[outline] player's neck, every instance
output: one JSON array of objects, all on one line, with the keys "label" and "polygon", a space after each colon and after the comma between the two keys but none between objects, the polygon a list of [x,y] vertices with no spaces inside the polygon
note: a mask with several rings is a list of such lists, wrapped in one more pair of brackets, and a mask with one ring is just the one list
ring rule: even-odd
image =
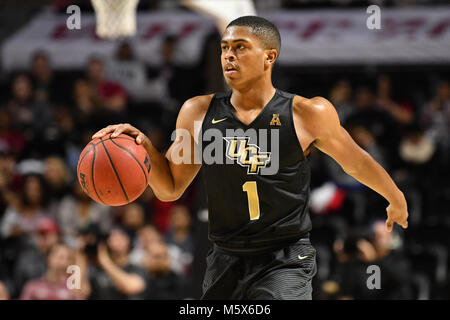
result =
[{"label": "player's neck", "polygon": [[274,95],[276,90],[273,85],[271,81],[262,81],[260,82],[252,83],[251,86],[247,86],[242,88],[233,88],[231,99],[231,103],[237,108],[242,109],[262,109],[271,100]]}]

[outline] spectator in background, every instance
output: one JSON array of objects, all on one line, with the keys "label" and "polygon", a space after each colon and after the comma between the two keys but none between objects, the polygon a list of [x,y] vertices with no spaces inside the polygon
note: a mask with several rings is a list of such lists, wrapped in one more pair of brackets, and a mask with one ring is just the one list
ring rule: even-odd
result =
[{"label": "spectator in background", "polygon": [[172,208],[170,216],[170,224],[168,232],[165,236],[165,241],[168,245],[171,258],[171,268],[179,274],[185,276],[189,275],[194,253],[194,240],[191,231],[191,216],[187,207],[182,205],[178,205]]},{"label": "spectator in background", "polygon": [[14,270],[14,281],[16,294],[19,294],[22,290],[24,284],[28,281],[43,276],[47,269],[47,265],[46,258],[51,248],[59,242],[59,229],[55,221],[48,218],[44,218],[40,222],[38,227],[32,238],[33,242],[22,249],[16,263]]},{"label": "spectator in background", "polygon": [[104,242],[106,234],[103,234],[100,230],[97,224],[89,224],[78,229],[74,246],[78,252],[83,253],[83,257],[86,259],[86,263],[90,266],[97,265],[98,263],[97,258],[98,252],[97,247],[100,242]]},{"label": "spectator in background", "polygon": [[350,82],[346,80],[340,80],[335,84],[331,90],[330,95],[330,100],[335,107],[339,117],[341,123],[344,123],[349,116],[355,111],[351,100],[352,98],[352,88]]},{"label": "spectator in background", "polygon": [[119,45],[114,58],[108,61],[106,65],[106,73],[109,80],[116,82],[123,86],[135,101],[161,101],[166,94],[167,89],[161,81],[148,81],[147,77],[145,64],[141,61],[137,59],[132,47],[129,42],[124,42]]},{"label": "spectator in background", "polygon": [[10,296],[7,288],[3,282],[1,280],[0,282],[0,300],[9,300],[10,298]]},{"label": "spectator in background", "polygon": [[86,146],[92,139],[92,135],[96,132],[93,130],[97,127],[93,126],[83,127],[78,125],[80,124],[76,123],[78,129],[74,131],[77,135],[77,139],[71,142],[65,144],[65,160],[70,172],[75,173],[77,172],[77,168],[80,155],[82,151]]},{"label": "spectator in background", "polygon": [[112,215],[110,207],[98,203],[92,200],[81,188],[78,182],[75,182],[72,187],[72,193],[64,197],[60,203],[57,213],[57,219],[60,226],[64,242],[69,245],[74,246],[78,235],[78,230],[87,228],[95,224],[98,228],[100,233],[105,234],[109,233],[112,226]]},{"label": "spectator in background", "polygon": [[177,48],[179,42],[184,40],[180,37],[171,34],[167,34],[162,41],[161,52],[162,61],[158,73],[159,80],[162,81],[167,89],[165,109],[173,112],[167,115],[175,118],[183,102],[197,93],[199,94],[203,94],[202,78],[197,76],[193,78],[192,74],[197,73],[201,74],[201,69],[195,70],[184,68],[176,62],[176,54],[180,52]]},{"label": "spectator in background", "polygon": [[48,57],[46,53],[42,51],[37,51],[33,57],[31,69],[31,76],[32,80],[35,90],[35,98],[37,102],[53,102],[57,100],[58,90],[55,79],[53,71],[51,69]]},{"label": "spectator in background", "polygon": [[0,225],[1,236],[4,238],[31,234],[37,230],[40,220],[51,214],[48,210],[48,196],[45,181],[41,175],[31,174],[24,178],[24,183],[23,192],[20,201],[16,207],[8,206]]},{"label": "spectator in background", "polygon": [[15,167],[16,163],[14,155],[10,151],[6,146],[2,148],[0,144],[0,222],[7,207],[14,208],[19,208],[19,195],[22,188],[22,177],[18,175],[15,171]]},{"label": "spectator in background", "polygon": [[339,299],[354,299],[359,300],[376,299],[376,290],[369,290],[366,285],[367,281],[367,266],[376,260],[377,255],[376,251],[370,241],[372,235],[367,228],[354,228],[347,231],[343,239],[336,239],[334,246],[334,251],[337,257],[338,264],[335,272],[332,276],[331,281],[337,285],[337,292],[332,293]]},{"label": "spectator in background", "polygon": [[[433,157],[435,153],[436,149],[436,145],[432,140],[425,136],[424,132],[420,126],[420,125],[416,123],[408,127],[402,140],[401,141],[399,150],[401,159],[407,164],[416,165],[420,165],[428,163]],[[415,172],[410,172],[413,174]]]},{"label": "spectator in background", "polygon": [[145,214],[144,209],[139,203],[135,202],[127,205],[124,208],[121,219],[121,224],[124,228],[130,238],[131,243],[133,248],[137,240],[138,231],[145,223]]},{"label": "spectator in background", "polygon": [[[50,250],[48,254],[47,261],[48,268],[44,276],[27,282],[20,297],[23,300],[65,300],[84,299],[89,293],[89,285],[83,276],[84,281],[81,281],[79,290],[68,288],[67,279],[70,274],[67,271],[68,266],[75,263],[74,251],[65,245],[61,244],[55,244]],[[81,277],[84,273],[81,269],[80,273]]]},{"label": "spectator in background", "polygon": [[442,169],[446,164],[444,150],[445,149],[427,136],[422,128],[418,123],[414,123],[406,128],[404,135],[400,143],[399,150],[399,155],[402,162],[401,171],[398,178],[401,178],[406,188],[419,188],[421,193],[426,199],[430,192],[437,193],[434,189],[444,185],[448,176],[447,171]]},{"label": "spectator in background", "polygon": [[384,110],[377,108],[375,96],[370,88],[365,86],[357,88],[355,102],[356,111],[348,117],[344,124],[345,127],[362,127],[368,130],[373,136],[385,155],[391,157],[386,159],[388,165],[397,160],[395,157],[399,141],[399,136],[398,127],[395,121],[389,113]]},{"label": "spectator in background", "polygon": [[[334,248],[339,263],[336,272],[332,278],[338,285],[339,291],[338,296],[342,299],[372,300],[397,299],[412,299],[411,283],[409,279],[412,273],[409,265],[400,249],[401,244],[399,236],[395,231],[389,233],[386,229],[384,220],[378,220],[370,224],[369,228],[355,228],[349,231],[343,241],[339,239],[335,242]],[[367,286],[367,280],[368,276],[367,269],[369,265],[378,265],[381,271],[380,284],[380,289],[374,290],[370,290]]]},{"label": "spectator in background", "polygon": [[173,80],[174,80],[175,70],[175,52],[177,41],[176,36],[172,35],[167,35],[163,40],[161,48],[162,64],[161,62],[162,67],[160,71],[159,77],[164,80],[166,84],[166,88],[169,90],[168,95],[175,96],[176,93],[170,88]]},{"label": "spectator in background", "polygon": [[220,48],[221,48],[220,44],[221,38],[217,31],[209,35],[205,40],[202,60],[203,62],[203,66],[202,71],[205,85],[204,92],[226,92],[226,83],[224,80],[222,73],[222,67],[220,61],[221,52]]},{"label": "spectator in background", "polygon": [[156,227],[159,232],[164,235],[167,231],[169,227],[170,213],[171,209],[176,204],[173,202],[164,202],[158,199],[154,194],[151,188],[147,188],[142,197],[138,200],[144,207],[148,209],[149,222]]},{"label": "spectator in background", "polygon": [[440,145],[444,148],[447,158],[450,152],[450,82],[444,80],[439,82],[436,88],[435,96],[424,106],[422,115],[423,123],[426,129],[426,135],[436,143]]},{"label": "spectator in background", "polygon": [[123,87],[118,83],[107,80],[105,74],[105,67],[103,61],[97,58],[94,58],[89,61],[86,73],[88,84],[89,82],[90,90],[93,95],[93,99],[98,106],[104,123],[126,122],[127,100],[127,94]]},{"label": "spectator in background", "polygon": [[83,79],[78,79],[75,83],[73,89],[73,101],[75,112],[74,116],[78,125],[82,128],[86,128],[90,127],[95,126],[96,116],[97,115],[99,106],[96,102],[95,93],[95,88],[92,87],[87,80]]},{"label": "spectator in background", "polygon": [[98,245],[98,266],[93,266],[89,271],[89,276],[92,289],[90,299],[133,299],[145,299],[145,291],[147,287],[147,276],[145,270],[131,264],[128,257],[130,250],[130,240],[126,232],[119,228],[114,228],[107,239],[106,246],[103,242]]},{"label": "spectator in background", "polygon": [[177,276],[171,269],[170,257],[167,245],[161,241],[155,241],[149,246],[146,259],[144,260],[144,264],[149,274],[149,282],[145,298],[154,300],[161,299],[180,299],[181,297],[182,283],[183,279]]},{"label": "spectator in background", "polygon": [[138,237],[136,243],[131,252],[129,256],[130,262],[134,265],[144,268],[145,267],[144,263],[147,259],[148,251],[151,246],[154,242],[158,242],[162,241],[162,237],[156,228],[152,225],[144,225],[138,232]]},{"label": "spectator in background", "polygon": [[376,103],[378,107],[386,111],[399,123],[403,125],[407,125],[411,123],[414,119],[414,112],[412,104],[408,102],[399,103],[393,100],[392,93],[392,82],[389,76],[385,75],[380,75],[378,79],[377,88],[377,101]]},{"label": "spectator in background", "polygon": [[13,78],[11,88],[11,97],[8,106],[9,110],[13,116],[13,124],[15,128],[24,133],[27,139],[32,139],[47,127],[52,120],[52,115],[49,105],[45,102],[36,102],[30,77],[25,74],[20,74]]},{"label": "spectator in background", "polygon": [[7,150],[16,157],[22,156],[26,147],[25,137],[21,131],[17,130],[12,127],[12,116],[10,110],[4,108],[0,108],[0,149]]},{"label": "spectator in background", "polygon": [[370,225],[373,236],[371,241],[376,253],[376,259],[372,262],[379,266],[382,271],[381,284],[382,290],[378,290],[379,295],[378,299],[398,300],[399,299],[413,299],[411,284],[411,277],[412,271],[407,259],[401,250],[401,240],[399,236],[396,232],[388,232],[386,229],[384,220],[379,220]]},{"label": "spectator in background", "polygon": [[49,146],[48,155],[52,155],[56,154],[62,156],[64,156],[67,152],[67,148],[75,144],[79,143],[80,137],[84,128],[78,126],[77,119],[75,115],[76,112],[69,107],[65,105],[58,105],[53,108],[54,121],[50,130],[49,131],[47,141],[48,139]]},{"label": "spectator in background", "polygon": [[48,189],[51,199],[58,203],[65,196],[71,192],[71,177],[69,172],[67,166],[62,158],[57,156],[50,156],[45,159],[45,168],[44,177],[49,188]]},{"label": "spectator in background", "polygon": [[[191,72],[188,77],[179,66],[177,66],[175,59],[175,55],[177,47],[178,39],[175,35],[169,34],[163,38],[160,51],[162,60],[157,73],[157,78],[153,81],[159,81],[161,86],[164,88],[164,95],[163,99],[164,107],[167,111],[178,111],[181,106],[181,103],[189,98],[194,93],[194,86],[196,83],[196,78],[191,76]],[[176,114],[174,115],[176,119]]]}]

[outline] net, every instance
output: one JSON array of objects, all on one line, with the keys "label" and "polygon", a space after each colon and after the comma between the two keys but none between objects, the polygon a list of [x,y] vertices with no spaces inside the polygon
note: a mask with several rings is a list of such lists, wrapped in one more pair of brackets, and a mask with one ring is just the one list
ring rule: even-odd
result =
[{"label": "net", "polygon": [[214,19],[221,34],[225,29],[229,22],[241,16],[250,15],[257,15],[256,11],[255,6],[252,0],[181,0],[181,4],[194,10],[204,14]]},{"label": "net", "polygon": [[124,37],[133,36],[136,32],[136,11],[139,0],[90,0],[94,8],[96,16],[96,33],[99,37],[113,39]]}]

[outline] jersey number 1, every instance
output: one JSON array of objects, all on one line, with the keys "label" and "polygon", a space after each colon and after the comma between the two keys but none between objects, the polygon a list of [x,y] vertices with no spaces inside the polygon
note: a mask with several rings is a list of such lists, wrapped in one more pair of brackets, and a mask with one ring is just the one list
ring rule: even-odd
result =
[{"label": "jersey number 1", "polygon": [[255,220],[259,219],[260,215],[259,201],[256,181],[248,181],[244,183],[242,187],[243,191],[247,193],[248,201],[248,206],[249,210],[250,220]]}]

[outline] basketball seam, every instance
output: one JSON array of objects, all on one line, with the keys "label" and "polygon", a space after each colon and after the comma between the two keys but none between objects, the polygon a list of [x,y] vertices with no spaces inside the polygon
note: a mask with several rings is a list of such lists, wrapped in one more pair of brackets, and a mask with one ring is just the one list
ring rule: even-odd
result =
[{"label": "basketball seam", "polygon": [[108,139],[115,145],[121,149],[125,151],[137,162],[139,166],[142,170],[143,171],[146,182],[146,185],[148,185],[148,182],[146,172],[136,157],[129,151],[123,147],[114,142],[114,140],[110,138]]},{"label": "basketball seam", "polygon": [[[82,157],[79,161],[77,167],[77,174],[79,171],[80,166],[81,168],[81,164],[84,159],[86,156],[91,150],[88,150]],[[89,194],[87,195],[90,195],[90,193],[88,189],[86,187],[85,191]],[[90,144],[92,144],[91,142]]]},{"label": "basketball seam", "polygon": [[[81,165],[81,164],[85,157],[89,152],[91,150],[88,150],[79,161],[77,167],[77,171],[79,171],[79,169]],[[90,143],[87,145],[91,145],[93,143]]]},{"label": "basketball seam", "polygon": [[91,172],[92,178],[92,182],[94,190],[99,200],[104,204],[106,203],[100,198],[100,197],[96,189],[94,179],[94,169],[96,153],[96,148],[95,144],[93,144],[94,148],[94,154],[92,162],[92,174]]},{"label": "basketball seam", "polygon": [[101,139],[102,144],[107,155],[110,161],[110,163],[115,173],[119,183],[121,187],[126,199],[128,203],[130,202],[126,192],[123,185],[121,181],[118,173],[115,167],[108,151],[104,143],[104,141],[105,140]]}]

